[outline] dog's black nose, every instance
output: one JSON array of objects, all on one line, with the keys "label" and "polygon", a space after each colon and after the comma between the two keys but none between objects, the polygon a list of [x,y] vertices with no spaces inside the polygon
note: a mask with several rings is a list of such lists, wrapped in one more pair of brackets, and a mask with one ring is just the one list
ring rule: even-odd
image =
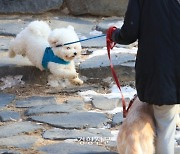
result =
[{"label": "dog's black nose", "polygon": [[75,57],[77,54],[77,52],[74,52]]}]

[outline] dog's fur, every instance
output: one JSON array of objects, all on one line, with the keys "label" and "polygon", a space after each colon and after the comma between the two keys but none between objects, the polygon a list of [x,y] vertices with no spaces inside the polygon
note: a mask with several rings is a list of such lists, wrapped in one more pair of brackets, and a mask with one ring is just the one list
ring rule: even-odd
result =
[{"label": "dog's fur", "polygon": [[118,152],[121,154],[153,154],[154,152],[154,144],[155,128],[153,120],[152,112],[153,112],[152,108],[149,104],[141,102],[138,98],[137,98],[133,104],[126,118],[120,128],[117,140],[117,144]]},{"label": "dog's fur", "polygon": [[[155,127],[153,115],[153,111],[152,106],[146,103],[142,102],[137,98],[133,104],[126,118],[123,123],[120,127],[117,139],[117,148],[119,153],[122,154],[154,154],[155,152],[154,142],[155,138]],[[179,125],[180,126],[179,116],[177,113],[177,125]],[[177,109],[178,113],[180,113],[179,108],[178,110],[179,105],[177,105]]]},{"label": "dog's fur", "polygon": [[59,86],[63,88],[66,87],[66,80],[71,82],[71,83],[80,85],[83,84],[83,81],[79,79],[78,74],[75,69],[74,58],[77,56],[79,56],[82,48],[80,43],[77,43],[65,46],[59,47],[55,47],[58,45],[62,45],[66,43],[77,41],[79,40],[77,35],[74,30],[75,29],[71,26],[66,27],[68,28],[62,28],[51,30],[49,26],[46,22],[42,21],[33,21],[22,31],[17,35],[15,39],[11,41],[9,49],[9,56],[12,57],[16,56],[16,54],[19,54],[23,56],[27,56],[27,57],[32,63],[35,66],[41,70],[45,70],[44,69],[42,65],[42,60],[46,47],[52,47],[52,49],[55,55],[61,58],[66,61],[70,61],[70,63],[65,65],[63,64],[59,64],[52,62],[48,62],[48,67],[49,71],[53,74],[48,77],[48,82],[51,86],[55,87]]}]

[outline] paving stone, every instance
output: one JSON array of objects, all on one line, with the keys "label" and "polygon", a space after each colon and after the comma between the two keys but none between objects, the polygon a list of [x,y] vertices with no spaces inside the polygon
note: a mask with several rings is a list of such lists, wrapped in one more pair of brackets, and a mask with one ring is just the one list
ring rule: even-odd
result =
[{"label": "paving stone", "polygon": [[89,128],[87,131],[91,133],[96,134],[103,137],[111,137],[112,135],[109,129],[99,129]]},{"label": "paving stone", "polygon": [[[24,21],[19,18],[18,20],[16,17],[16,19],[6,20],[8,19],[4,20],[1,20],[0,27],[0,35],[5,36],[16,36],[16,34],[23,30],[25,26],[26,27],[28,25],[29,21]],[[16,22],[14,21],[16,20]]]},{"label": "paving stone", "polygon": [[15,95],[9,94],[0,93],[0,108],[4,107],[9,104],[15,99]]},{"label": "paving stone", "polygon": [[14,147],[27,149],[25,148],[31,148],[32,146],[38,139],[37,137],[24,135],[18,135],[20,136],[15,136],[4,138],[0,138],[0,146],[3,146]]},{"label": "paving stone", "polygon": [[13,136],[17,135],[21,133],[30,132],[34,131],[38,129],[42,129],[43,128],[39,125],[34,124],[31,122],[17,122],[15,123],[7,124],[3,126],[0,126],[0,138]]},{"label": "paving stone", "polygon": [[108,148],[113,149],[117,149],[117,142],[115,141],[109,141],[106,145]]},{"label": "paving stone", "polygon": [[84,102],[83,102],[79,100],[73,100],[75,101],[71,100],[73,101],[67,101],[67,103],[65,103],[58,105],[44,105],[33,107],[28,109],[25,114],[29,116],[30,115],[50,113],[64,113],[75,112],[82,111],[86,110],[84,108]]},{"label": "paving stone", "polygon": [[112,126],[120,125],[123,121],[123,113],[121,112],[116,113],[113,117],[112,124]]},{"label": "paving stone", "polygon": [[52,153],[56,154],[54,153],[65,154],[96,154],[100,153],[105,154],[108,152],[105,148],[95,145],[89,145],[85,144],[83,145],[79,144],[65,143],[60,143],[58,144],[54,144],[45,146],[40,148],[41,151],[47,153]]},{"label": "paving stone", "polygon": [[55,98],[53,97],[44,97],[38,96],[34,96],[32,97],[27,98],[25,99],[16,101],[16,107],[19,108],[26,108],[35,106],[44,105],[48,105],[57,104]]},{"label": "paving stone", "polygon": [[[71,99],[71,98],[67,100],[66,103],[70,105],[74,105],[78,107],[78,105],[81,109],[84,105],[84,102],[82,98],[75,98]],[[86,87],[85,86],[85,88],[86,88]],[[74,88],[73,87],[73,89],[74,89]]]},{"label": "paving stone", "polygon": [[93,112],[75,112],[77,113],[73,113],[65,114],[66,113],[60,114],[48,114],[41,116],[32,116],[31,119],[35,121],[46,123],[52,125],[56,127],[63,128],[68,128],[72,129],[75,128],[79,129],[86,128],[97,128],[104,127],[107,123],[109,120],[106,116],[105,114]]},{"label": "paving stone", "polygon": [[12,38],[8,37],[1,37],[0,35],[0,51],[7,51],[8,50],[10,41]]},{"label": "paving stone", "polygon": [[56,140],[73,139],[79,139],[84,138],[88,139],[89,138],[93,139],[94,137],[94,140],[98,139],[111,137],[112,135],[110,131],[111,130],[103,129],[95,129],[79,130],[67,130],[55,128],[56,129],[51,129],[44,132],[43,134],[43,138],[47,139]]},{"label": "paving stone", "polygon": [[10,111],[0,111],[0,121],[4,122],[9,121],[19,120],[20,118],[20,114],[18,112]]},{"label": "paving stone", "polygon": [[0,152],[0,154],[21,154],[19,152],[10,150],[8,149],[1,149]]},{"label": "paving stone", "polygon": [[[112,76],[111,69],[109,66],[109,60],[107,54],[103,55],[95,56],[86,60],[80,64],[79,73],[83,76],[87,77],[89,79],[94,79],[98,78],[100,80],[104,79],[110,76]],[[133,81],[134,81],[135,73],[134,67],[135,63],[135,54],[133,53],[113,53],[114,52],[113,50],[111,57],[112,61],[114,66],[114,68],[116,71],[117,77],[118,77],[120,82]],[[97,49],[97,52],[102,52],[102,50],[98,51]],[[123,48],[121,49],[126,50],[128,49],[123,49]],[[129,63],[130,62],[132,63]]]},{"label": "paving stone", "polygon": [[93,96],[92,99],[92,103],[96,109],[97,108],[103,110],[112,110],[117,107],[120,106],[120,102],[119,99],[115,98],[113,99],[109,99],[103,96],[99,95],[100,96]]},{"label": "paving stone", "polygon": [[[86,60],[80,64],[80,68],[82,69],[89,68],[87,69],[91,68],[95,68],[104,67],[111,65],[109,63],[109,60],[107,54],[101,54],[103,55],[95,56],[94,56]],[[135,53],[131,54],[133,53],[124,53],[118,52],[120,53],[112,53],[111,55],[111,59],[113,63],[114,66],[119,65],[120,65],[129,61],[135,61],[136,55]],[[121,48],[121,50],[128,52],[132,51],[132,50]],[[107,52],[104,48],[104,52],[102,49],[100,51],[104,53]],[[98,52],[97,50],[96,52]]]}]

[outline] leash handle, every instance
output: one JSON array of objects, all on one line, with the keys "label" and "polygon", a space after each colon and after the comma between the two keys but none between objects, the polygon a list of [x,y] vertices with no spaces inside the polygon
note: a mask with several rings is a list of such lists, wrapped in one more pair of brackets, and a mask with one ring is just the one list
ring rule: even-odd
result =
[{"label": "leash handle", "polygon": [[110,54],[110,50],[114,48],[113,47],[117,44],[116,43],[112,41],[111,36],[112,36],[112,32],[118,28],[115,27],[110,27],[107,32],[106,40],[107,48],[108,56],[110,63],[110,65],[113,77],[120,92],[122,100],[123,110],[123,117],[125,118],[127,115],[126,104],[125,99],[122,92],[121,88],[120,83],[117,76],[113,66]]}]

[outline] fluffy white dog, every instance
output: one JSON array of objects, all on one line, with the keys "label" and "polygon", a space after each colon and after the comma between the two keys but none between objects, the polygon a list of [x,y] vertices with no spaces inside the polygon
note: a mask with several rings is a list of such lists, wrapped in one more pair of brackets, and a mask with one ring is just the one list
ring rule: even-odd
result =
[{"label": "fluffy white dog", "polygon": [[48,77],[48,82],[51,86],[56,87],[58,86],[63,88],[67,86],[69,82],[74,84],[79,85],[83,84],[83,80],[79,79],[78,74],[75,69],[74,58],[80,54],[82,48],[80,42],[72,44],[63,45],[70,42],[74,42],[79,40],[77,35],[72,26],[68,26],[67,28],[54,29],[53,32],[45,21],[33,21],[22,31],[17,35],[15,39],[11,41],[9,49],[9,55],[11,58],[16,56],[17,53],[23,56],[27,56],[34,66],[35,66],[41,70],[49,69],[49,71],[53,74]]}]

